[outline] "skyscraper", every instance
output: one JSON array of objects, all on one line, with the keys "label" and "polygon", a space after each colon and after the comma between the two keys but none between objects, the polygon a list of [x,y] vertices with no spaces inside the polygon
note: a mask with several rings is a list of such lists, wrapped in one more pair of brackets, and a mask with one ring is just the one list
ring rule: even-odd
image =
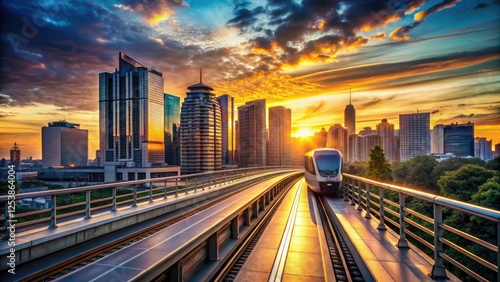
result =
[{"label": "skyscraper", "polygon": [[170,94],[164,93],[164,135],[165,157],[165,162],[170,165],[180,165],[180,145],[179,141],[180,111],[180,98],[176,96]]},{"label": "skyscraper", "polygon": [[246,102],[244,106],[238,107],[238,117],[239,135],[238,139],[239,141],[238,145],[239,151],[239,165],[242,167],[251,167],[266,166],[267,157],[266,146],[266,99],[256,100],[250,102]]},{"label": "skyscraper", "polygon": [[327,135],[326,146],[328,148],[333,148],[339,150],[343,156],[347,156],[348,148],[348,129],[343,127],[339,124],[335,124],[329,128]]},{"label": "skyscraper", "polygon": [[291,135],[291,110],[282,106],[277,106],[269,108],[269,149],[268,153],[270,166],[287,166],[291,165],[291,156],[292,152],[291,143],[292,142]]},{"label": "skyscraper", "polygon": [[474,124],[470,122],[466,124],[457,124],[445,125],[443,131],[444,149],[444,153],[451,153],[457,156],[462,157],[474,157]]},{"label": "skyscraper", "polygon": [[351,91],[350,94],[350,98],[349,105],[346,105],[346,107],[344,113],[344,125],[348,130],[348,135],[355,134],[356,132],[356,122],[355,109],[351,102]]},{"label": "skyscraper", "polygon": [[165,162],[164,143],[164,99],[162,74],[152,69],[147,68],[120,51],[119,56],[119,69],[112,73],[99,73],[99,114],[100,146],[101,162],[110,162],[125,161],[129,163],[134,162],[136,167],[149,167],[155,164],[160,164]]},{"label": "skyscraper", "polygon": [[434,127],[431,131],[431,153],[438,154],[444,154],[444,125],[442,124],[438,124],[434,126]]},{"label": "skyscraper", "polygon": [[14,145],[12,149],[10,151],[10,164],[13,165],[14,165],[16,171],[20,170],[21,168],[21,151],[17,145],[17,143],[14,143]]},{"label": "skyscraper", "polygon": [[216,98],[221,108],[222,126],[222,164],[226,165],[230,164],[231,165],[235,163],[234,155],[235,151],[235,127],[234,129],[235,121],[234,98],[227,94],[225,94]]},{"label": "skyscraper", "polygon": [[80,129],[80,125],[71,123],[64,121],[49,122],[47,126],[42,127],[41,131],[42,141],[42,167],[45,168],[56,166],[87,166],[88,158],[88,130]]},{"label": "skyscraper", "polygon": [[430,153],[430,112],[425,113],[403,114],[399,114],[400,138],[400,161],[406,161],[418,155]]},{"label": "skyscraper", "polygon": [[222,133],[221,110],[214,93],[212,93],[213,88],[207,85],[202,82],[202,74],[200,69],[200,82],[188,87],[187,96],[182,104],[180,118],[180,131],[181,163],[181,173],[186,174],[213,171],[221,169],[222,159]]},{"label": "skyscraper", "polygon": [[474,157],[479,158],[485,161],[489,161],[489,160],[493,159],[492,142],[492,140],[487,141],[485,137],[476,137],[474,140]]},{"label": "skyscraper", "polygon": [[393,144],[394,146],[394,125],[390,123],[384,118],[377,126],[377,135],[379,135],[381,139],[380,142],[382,148],[384,152],[386,159],[387,160],[391,162],[394,161]]}]

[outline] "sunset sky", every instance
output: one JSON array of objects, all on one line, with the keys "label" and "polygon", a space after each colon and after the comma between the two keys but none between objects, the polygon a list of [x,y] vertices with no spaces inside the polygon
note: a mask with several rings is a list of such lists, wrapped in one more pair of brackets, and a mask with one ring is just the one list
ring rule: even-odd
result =
[{"label": "sunset sky", "polygon": [[398,118],[401,113],[431,112],[431,125],[471,122],[475,123],[475,136],[493,139],[493,144],[500,143],[500,0],[344,0],[271,0],[249,1],[175,0],[71,1],[53,0],[29,1],[3,0],[1,6],[0,127],[0,157],[9,158],[9,151],[16,141],[22,152],[22,157],[41,158],[41,127],[50,122],[63,119],[89,130],[89,158],[93,159],[98,148],[98,73],[113,72],[118,66],[118,53],[123,52],[141,63],[163,73],[165,92],[184,98],[188,86],[199,81],[199,68],[203,67],[203,82],[214,88],[217,95],[227,93],[233,96],[238,107],[246,101],[265,98],[268,106],[282,105],[292,109],[293,136],[308,135],[337,123],[343,124],[343,112],[352,89],[352,102],[356,110],[357,131],[369,125],[373,128],[385,117],[399,129]]}]

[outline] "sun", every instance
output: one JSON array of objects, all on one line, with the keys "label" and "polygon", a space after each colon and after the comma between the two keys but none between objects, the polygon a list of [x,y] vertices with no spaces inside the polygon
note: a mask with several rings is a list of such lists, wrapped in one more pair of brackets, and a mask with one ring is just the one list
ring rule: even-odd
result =
[{"label": "sun", "polygon": [[308,128],[300,128],[300,129],[291,135],[294,137],[298,137],[300,138],[313,136],[314,135],[314,131]]}]

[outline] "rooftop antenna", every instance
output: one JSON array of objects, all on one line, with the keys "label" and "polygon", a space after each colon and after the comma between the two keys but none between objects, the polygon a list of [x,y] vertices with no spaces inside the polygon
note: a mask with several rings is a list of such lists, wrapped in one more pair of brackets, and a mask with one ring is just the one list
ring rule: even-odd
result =
[{"label": "rooftop antenna", "polygon": [[350,104],[348,105],[351,105],[351,88],[350,91]]},{"label": "rooftop antenna", "polygon": [[202,69],[200,66],[200,83],[202,83]]}]

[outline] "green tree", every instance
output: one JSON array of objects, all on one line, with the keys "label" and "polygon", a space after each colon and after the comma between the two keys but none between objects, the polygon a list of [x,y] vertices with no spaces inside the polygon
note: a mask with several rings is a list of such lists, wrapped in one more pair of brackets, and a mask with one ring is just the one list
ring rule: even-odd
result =
[{"label": "green tree", "polygon": [[440,177],[444,175],[446,171],[453,171],[458,169],[467,164],[472,164],[485,167],[485,162],[478,158],[468,158],[452,157],[454,158],[447,159],[440,162],[434,167],[434,169],[430,175],[433,183],[433,187],[438,187],[438,181]]},{"label": "green tree", "polygon": [[437,181],[443,195],[456,199],[456,200],[467,201],[471,200],[472,195],[478,192],[478,187],[487,182],[487,180],[495,176],[495,171],[487,169],[481,166],[470,164],[468,164],[461,167],[457,170],[445,172],[445,174]]},{"label": "green tree", "polygon": [[434,190],[431,192],[437,192],[436,185],[432,181],[430,177],[431,174],[438,163],[434,157],[430,156],[423,155],[419,155],[405,162],[402,162],[396,165],[394,169],[394,177],[398,183],[404,184],[405,186],[409,186],[419,188],[424,188]]},{"label": "green tree", "polygon": [[343,171],[346,173],[351,174],[358,176],[365,176],[367,168],[367,164],[364,162],[354,162],[350,164],[345,166],[347,168]]},{"label": "green tree", "polygon": [[369,156],[368,167],[366,172],[366,176],[378,180],[382,181],[387,180],[392,180],[392,172],[390,163],[386,160],[385,155],[383,149],[379,145],[375,145],[370,151]]},{"label": "green tree", "polygon": [[[0,195],[7,195],[9,190],[10,186],[9,180],[0,180]],[[18,181],[16,179],[14,182],[15,192],[16,194],[20,193],[20,185]]]},{"label": "green tree", "polygon": [[494,170],[498,172],[500,172],[500,157],[497,157],[491,160],[486,163],[486,167],[492,170]]},{"label": "green tree", "polygon": [[488,179],[488,181],[479,187],[477,192],[472,196],[472,203],[477,205],[494,209],[499,210],[500,208],[500,176],[495,176],[495,177]]}]

